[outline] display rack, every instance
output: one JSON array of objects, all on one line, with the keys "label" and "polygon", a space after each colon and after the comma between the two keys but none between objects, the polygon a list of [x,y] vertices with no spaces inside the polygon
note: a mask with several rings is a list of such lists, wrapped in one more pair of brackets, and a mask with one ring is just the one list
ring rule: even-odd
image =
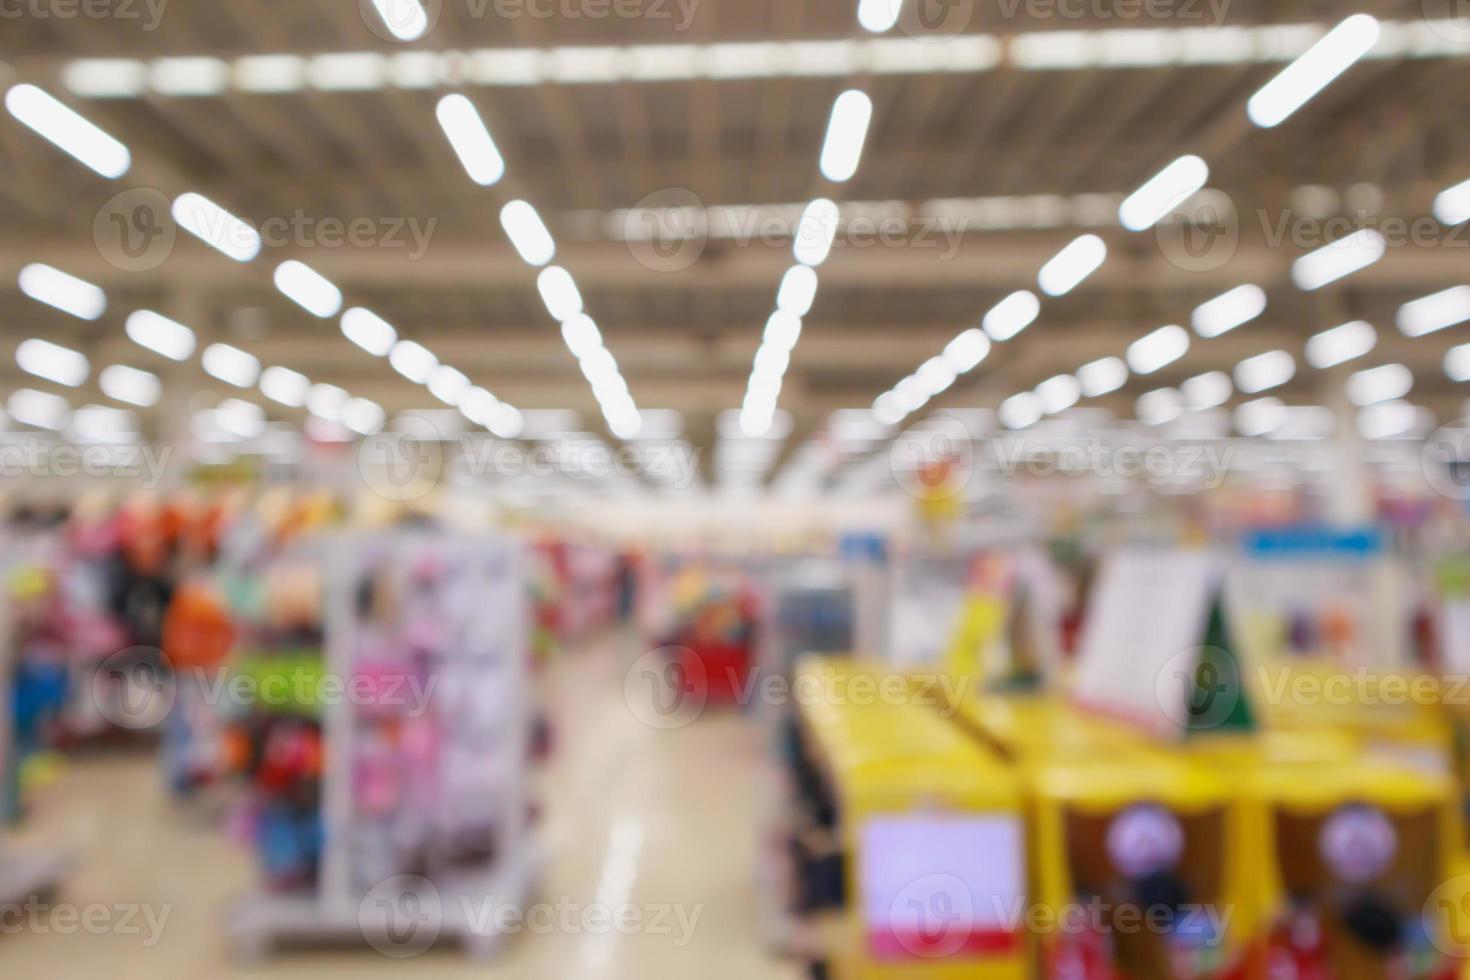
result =
[{"label": "display rack", "polygon": [[[384,710],[388,699],[319,700],[322,742],[321,823],[324,839],[318,872],[309,887],[285,893],[260,891],[234,906],[228,928],[237,955],[258,959],[280,945],[402,942],[366,911],[385,883],[408,877],[432,889],[442,910],[433,924],[436,937],[458,941],[476,959],[493,954],[504,937],[491,921],[472,914],[471,903],[493,895],[497,902],[524,904],[537,886],[542,862],[529,827],[528,764],[531,711],[527,672],[527,614],[522,547],[502,536],[467,537],[407,532],[335,536],[323,542],[323,617],[326,675],[355,682],[388,678],[397,670],[417,670],[434,684],[422,688],[420,740],[410,740],[404,719]],[[397,661],[393,650],[410,649]]]}]

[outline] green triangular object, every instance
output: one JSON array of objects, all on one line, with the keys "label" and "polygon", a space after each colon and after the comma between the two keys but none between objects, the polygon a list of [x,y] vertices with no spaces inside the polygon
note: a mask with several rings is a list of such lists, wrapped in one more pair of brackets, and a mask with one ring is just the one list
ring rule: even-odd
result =
[{"label": "green triangular object", "polygon": [[1257,724],[1243,676],[1241,665],[1229,629],[1222,595],[1217,592],[1211,602],[1210,613],[1199,662],[1196,667],[1196,683],[1190,702],[1191,732],[1197,734],[1227,732],[1256,731]]}]

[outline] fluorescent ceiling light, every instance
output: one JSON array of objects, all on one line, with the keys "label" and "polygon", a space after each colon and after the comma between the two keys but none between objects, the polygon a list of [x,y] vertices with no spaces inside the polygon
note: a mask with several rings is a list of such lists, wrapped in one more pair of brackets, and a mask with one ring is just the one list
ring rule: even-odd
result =
[{"label": "fluorescent ceiling light", "polygon": [[1234,416],[1235,426],[1242,435],[1254,438],[1266,436],[1276,431],[1286,424],[1289,416],[1288,410],[1282,402],[1273,397],[1265,397],[1244,403],[1237,407]]},{"label": "fluorescent ceiling light", "polygon": [[115,179],[127,173],[131,163],[130,153],[125,145],[49,94],[33,85],[19,84],[6,91],[5,104],[12,116],[42,137],[103,177]]},{"label": "fluorescent ceiling light", "polygon": [[840,216],[838,205],[829,199],[817,199],[808,204],[801,217],[795,235],[794,254],[798,263],[815,268],[821,265],[828,258],[837,233]]},{"label": "fluorescent ceiling light", "polygon": [[1235,288],[1198,306],[1192,314],[1191,322],[1196,333],[1203,338],[1217,337],[1259,317],[1266,310],[1267,300],[1265,292],[1255,284],[1247,284]]},{"label": "fluorescent ceiling light", "polygon": [[1274,350],[1246,359],[1237,365],[1234,375],[1236,385],[1243,394],[1256,394],[1283,385],[1294,377],[1296,370],[1295,359],[1284,350]]},{"label": "fluorescent ceiling light", "polygon": [[28,339],[18,345],[15,356],[18,367],[27,373],[64,386],[76,387],[85,382],[90,373],[90,366],[86,357],[78,352],[42,339]]},{"label": "fluorescent ceiling light", "polygon": [[234,62],[235,84],[243,91],[261,93],[276,93],[296,91],[303,87],[305,76],[305,59],[294,55],[260,55],[239,58]]},{"label": "fluorescent ceiling light", "polygon": [[361,435],[368,435],[378,430],[385,421],[385,412],[376,402],[360,397],[350,399],[343,404],[340,415],[341,422],[349,429]]},{"label": "fluorescent ceiling light", "polygon": [[1398,312],[1397,323],[1401,332],[1410,337],[1419,337],[1470,320],[1470,286],[1457,286],[1404,304]]},{"label": "fluorescent ceiling light", "polygon": [[72,415],[69,429],[76,441],[94,444],[120,444],[136,439],[135,425],[132,411],[95,405],[78,408]]},{"label": "fluorescent ceiling light", "polygon": [[260,363],[253,355],[229,345],[216,343],[204,350],[201,360],[204,370],[213,377],[240,388],[248,388],[255,386],[260,374]]},{"label": "fluorescent ceiling light", "polygon": [[1040,397],[1033,392],[1027,391],[1012,396],[1001,403],[998,412],[998,419],[1009,429],[1017,430],[1026,428],[1034,424],[1042,418],[1044,413],[1044,406]]},{"label": "fluorescent ceiling light", "polygon": [[337,386],[318,382],[312,386],[307,395],[306,407],[311,414],[330,422],[339,422],[342,408],[350,396],[347,391]]},{"label": "fluorescent ceiling light", "polygon": [[62,76],[63,82],[69,90],[78,95],[93,98],[117,98],[138,96],[146,89],[148,70],[144,63],[135,59],[117,58],[100,58],[96,59],[80,59],[69,62],[63,69]]},{"label": "fluorescent ceiling light", "polygon": [[332,317],[341,309],[342,292],[331,282],[304,263],[294,260],[287,260],[278,266],[274,274],[274,282],[280,292],[312,314],[320,318]]},{"label": "fluorescent ceiling light", "polygon": [[1038,385],[1035,391],[1040,398],[1046,414],[1057,414],[1071,408],[1081,399],[1081,385],[1073,375],[1064,374],[1052,377]]},{"label": "fluorescent ceiling light", "polygon": [[1326,369],[1366,355],[1373,350],[1377,342],[1377,332],[1372,325],[1364,321],[1354,321],[1319,333],[1310,338],[1306,345],[1306,358],[1314,368]]},{"label": "fluorescent ceiling light", "polygon": [[513,246],[524,261],[535,267],[544,266],[554,258],[556,250],[554,239],[533,206],[524,200],[513,200],[502,208],[500,215],[501,224]]},{"label": "fluorescent ceiling light", "polygon": [[63,397],[50,393],[26,389],[20,389],[13,392],[8,398],[6,410],[12,420],[35,427],[56,430],[63,428],[71,411],[69,403]]},{"label": "fluorescent ceiling light", "polygon": [[452,406],[457,406],[459,399],[470,386],[470,379],[462,372],[448,365],[440,364],[430,375],[427,386],[430,393],[443,402]]},{"label": "fluorescent ceiling light", "polygon": [[1127,364],[1119,357],[1107,357],[1086,364],[1078,370],[1077,375],[1084,396],[1089,398],[1098,397],[1121,389],[1128,382],[1129,372]]},{"label": "fluorescent ceiling light", "polygon": [[122,365],[113,365],[104,369],[99,376],[99,388],[109,398],[141,407],[150,407],[156,404],[161,396],[162,387],[159,377],[149,372]]},{"label": "fluorescent ceiling light", "polygon": [[1177,325],[1167,325],[1154,331],[1130,345],[1127,351],[1127,363],[1134,373],[1146,375],[1157,371],[1183,357],[1188,351],[1190,344],[1189,334]]},{"label": "fluorescent ceiling light", "polygon": [[1196,412],[1218,407],[1229,401],[1233,394],[1233,386],[1230,376],[1222,371],[1212,371],[1188,379],[1181,386],[1180,390],[1189,408]]},{"label": "fluorescent ceiling light", "polygon": [[342,332],[347,339],[368,353],[380,357],[385,356],[390,353],[397,341],[397,334],[395,328],[380,317],[365,308],[354,307],[347,310],[342,316],[340,326]]},{"label": "fluorescent ceiling light", "polygon": [[1448,377],[1457,382],[1470,381],[1470,344],[1463,344],[1453,348],[1447,352],[1444,362],[1444,368]]},{"label": "fluorescent ceiling light", "polygon": [[820,170],[827,179],[839,183],[849,181],[858,170],[873,111],[872,99],[861,90],[851,89],[838,96],[834,103],[820,160]]},{"label": "fluorescent ceiling light", "polygon": [[987,357],[992,345],[990,339],[979,328],[971,328],[961,333],[950,342],[943,351],[943,356],[952,368],[960,375],[972,370]]},{"label": "fluorescent ceiling light", "polygon": [[223,61],[212,57],[194,56],[190,57],[169,57],[156,59],[151,63],[150,78],[151,87],[161,94],[173,96],[213,96],[223,92],[228,86],[230,74],[229,66]]},{"label": "fluorescent ceiling light", "polygon": [[544,269],[538,277],[537,284],[539,293],[551,316],[559,322],[563,322],[584,311],[583,300],[572,276],[563,267],[551,266]]},{"label": "fluorescent ceiling light", "polygon": [[186,360],[192,355],[196,344],[194,332],[184,325],[148,310],[140,310],[128,315],[125,326],[125,331],[131,340],[141,346],[172,360],[181,362]]},{"label": "fluorescent ceiling light", "polygon": [[308,377],[298,372],[281,366],[273,366],[265,369],[260,376],[259,385],[261,392],[268,398],[287,407],[296,408],[303,408],[312,384]]},{"label": "fluorescent ceiling light", "polygon": [[1145,393],[1135,400],[1135,415],[1138,420],[1148,425],[1162,425],[1177,419],[1184,413],[1184,401],[1179,391],[1172,388],[1162,388]]},{"label": "fluorescent ceiling light", "polygon": [[494,395],[482,387],[472,386],[462,393],[458,403],[459,411],[470,421],[481,426],[487,426],[493,412],[500,402]]},{"label": "fluorescent ceiling light", "polygon": [[789,366],[790,360],[790,351],[778,345],[763,343],[758,350],[754,359],[753,374],[776,378],[783,376]]},{"label": "fluorescent ceiling light", "polygon": [[595,321],[585,314],[580,314],[563,321],[561,329],[563,338],[569,349],[579,360],[587,357],[594,351],[602,348],[602,338]]},{"label": "fluorescent ceiling light", "polygon": [[865,30],[877,34],[885,33],[893,28],[898,22],[904,0],[860,0],[857,14],[859,23]]},{"label": "fluorescent ceiling light", "polygon": [[474,182],[483,186],[494,185],[505,175],[505,162],[478,112],[468,98],[459,94],[451,94],[443,97],[437,105],[436,114],[439,122],[466,171]]},{"label": "fluorescent ceiling light", "polygon": [[18,277],[18,284],[21,291],[30,298],[85,320],[96,320],[106,310],[106,295],[99,287],[45,264],[31,263],[22,268]]},{"label": "fluorescent ceiling light", "polygon": [[783,278],[778,292],[776,304],[779,310],[799,318],[807,315],[814,303],[818,288],[818,275],[811,267],[804,265],[796,265],[789,269]]},{"label": "fluorescent ceiling light", "polygon": [[802,328],[801,318],[791,313],[777,310],[768,320],[763,335],[763,347],[769,346],[789,353],[797,344]]},{"label": "fluorescent ceiling light", "polygon": [[1360,407],[1400,399],[1408,395],[1413,390],[1413,374],[1405,365],[1393,363],[1358,372],[1349,377],[1346,386],[1346,393],[1351,402]]},{"label": "fluorescent ceiling light", "polygon": [[1258,126],[1267,128],[1279,125],[1371,50],[1381,37],[1381,27],[1377,20],[1368,14],[1356,14],[1343,21],[1253,95],[1247,105],[1248,117]]},{"label": "fluorescent ceiling light", "polygon": [[371,0],[371,5],[377,13],[384,27],[396,38],[401,41],[413,41],[423,36],[431,26],[426,12],[418,0]]},{"label": "fluorescent ceiling light", "polygon": [[222,400],[213,411],[212,416],[218,427],[226,433],[241,439],[253,439],[262,434],[265,428],[265,413],[259,405],[239,399],[233,398]]},{"label": "fluorescent ceiling light", "polygon": [[999,342],[1011,339],[1035,321],[1040,311],[1040,300],[1028,290],[1021,290],[1011,294],[1001,301],[986,314],[982,322],[983,328],[992,340]]},{"label": "fluorescent ceiling light", "polygon": [[1178,158],[1146,182],[1123,202],[1118,213],[1120,222],[1127,230],[1138,232],[1151,228],[1177,205],[1201,189],[1209,177],[1209,168],[1203,159],[1193,154]]},{"label": "fluorescent ceiling light", "polygon": [[186,230],[225,255],[239,262],[252,261],[261,251],[261,239],[256,230],[244,221],[203,196],[192,192],[176,197],[171,209],[175,221]]},{"label": "fluorescent ceiling light", "polygon": [[1079,237],[1069,244],[1043,266],[1038,275],[1038,285],[1049,296],[1060,296],[1068,293],[1100,267],[1106,258],[1107,252],[1106,244],[1096,235],[1088,234]]},{"label": "fluorescent ceiling light", "polygon": [[925,362],[917,370],[914,375],[931,398],[943,393],[953,384],[957,377],[957,372],[939,355]]},{"label": "fluorescent ceiling light", "polygon": [[516,439],[521,433],[524,426],[524,421],[520,412],[513,406],[504,402],[497,402],[490,412],[486,427],[497,437],[503,439]]},{"label": "fluorescent ceiling light", "polygon": [[1371,440],[1396,438],[1411,435],[1421,421],[1421,412],[1413,405],[1399,400],[1365,407],[1358,415],[1358,430],[1363,437]]},{"label": "fluorescent ceiling light", "polygon": [[412,340],[402,340],[395,345],[389,355],[389,364],[402,376],[417,384],[424,384],[439,365],[438,359],[429,349]]},{"label": "fluorescent ceiling light", "polygon": [[1310,291],[1317,289],[1350,275],[1379,261],[1386,253],[1386,241],[1380,233],[1372,229],[1363,229],[1333,243],[1301,256],[1292,265],[1292,278],[1299,288]]},{"label": "fluorescent ceiling light", "polygon": [[382,87],[386,66],[383,57],[375,53],[365,52],[346,52],[320,55],[310,58],[306,68],[306,80],[315,88],[326,91],[353,91],[374,90]]},{"label": "fluorescent ceiling light", "polygon": [[1470,179],[1446,189],[1438,194],[1433,205],[1433,212],[1436,218],[1445,225],[1458,225],[1470,219]]}]

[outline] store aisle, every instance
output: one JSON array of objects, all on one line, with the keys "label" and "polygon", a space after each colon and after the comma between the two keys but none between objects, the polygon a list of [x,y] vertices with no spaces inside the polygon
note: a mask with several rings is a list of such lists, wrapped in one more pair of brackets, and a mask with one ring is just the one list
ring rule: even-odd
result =
[{"label": "store aisle", "polygon": [[[736,716],[712,715],[681,731],[660,732],[639,722],[623,701],[623,672],[640,651],[631,637],[605,638],[559,659],[546,681],[557,729],[556,755],[539,786],[545,817],[539,830],[549,860],[531,930],[515,938],[501,957],[485,965],[472,963],[453,946],[421,956],[442,977],[534,977],[575,975],[590,980],[674,977],[729,978],[798,976],[799,970],[765,955],[757,934],[753,878],[760,736]],[[220,925],[230,899],[250,889],[253,874],[248,855],[215,826],[184,814],[162,795],[155,769],[147,760],[106,759],[72,763],[61,781],[47,791],[32,821],[32,838],[66,843],[79,860],[59,902],[78,907],[105,906],[118,928],[61,932],[62,921],[0,937],[0,972],[12,976],[106,976],[111,979],[357,977],[401,975],[403,963],[367,949],[293,953],[246,967],[230,961]],[[126,908],[142,903],[154,914],[152,924],[139,914],[137,931],[121,927]],[[594,906],[625,907],[622,929],[600,923]],[[632,927],[630,904],[643,925]]]}]

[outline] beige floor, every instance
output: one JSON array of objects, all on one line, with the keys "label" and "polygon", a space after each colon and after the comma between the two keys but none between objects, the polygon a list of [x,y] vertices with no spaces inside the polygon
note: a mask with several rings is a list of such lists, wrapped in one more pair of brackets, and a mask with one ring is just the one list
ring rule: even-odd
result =
[{"label": "beige floor", "polygon": [[638,722],[623,701],[623,671],[637,651],[630,641],[605,639],[560,660],[550,681],[560,744],[540,790],[547,814],[541,832],[550,861],[541,901],[683,906],[686,923],[699,914],[686,945],[679,946],[674,935],[565,932],[520,935],[490,964],[472,963],[452,947],[408,961],[387,958],[368,949],[284,954],[248,967],[231,960],[220,925],[230,900],[250,889],[251,862],[213,822],[184,814],[162,794],[151,761],[114,759],[73,764],[36,807],[30,836],[66,843],[79,859],[59,901],[77,906],[145,903],[170,912],[158,944],[146,947],[143,935],[25,930],[0,936],[0,976],[121,980],[402,976],[416,973],[437,977],[726,978],[799,976],[800,970],[766,955],[757,936],[754,861],[761,739],[744,720],[731,716],[708,716],[682,731],[660,732]]}]

